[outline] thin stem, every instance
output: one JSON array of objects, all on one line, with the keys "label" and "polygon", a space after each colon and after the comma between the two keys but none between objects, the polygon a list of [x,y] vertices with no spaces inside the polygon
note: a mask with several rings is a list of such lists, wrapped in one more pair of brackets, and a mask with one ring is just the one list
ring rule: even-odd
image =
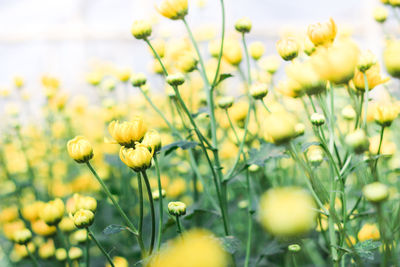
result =
[{"label": "thin stem", "polygon": [[139,216],[138,229],[138,233],[142,238],[143,222],[143,191],[142,186],[141,175],[139,171],[137,174],[137,180],[139,195]]},{"label": "thin stem", "polygon": [[89,231],[87,227],[86,235],[87,233],[86,242],[85,254],[86,262],[86,267],[89,267],[90,265],[90,254],[89,252],[90,246]]},{"label": "thin stem", "polygon": [[99,176],[92,166],[88,160],[87,165],[90,170],[102,187],[104,191],[108,197],[112,202],[114,206],[117,210],[130,230],[135,236],[136,237],[138,242],[141,249],[143,255],[145,251],[143,242],[141,236],[139,236],[138,231],[131,221],[129,219],[118,203],[112,195],[111,193],[103,181]]},{"label": "thin stem", "polygon": [[377,154],[376,157],[377,157],[373,166],[373,171],[376,182],[377,181],[379,180],[378,176],[379,177],[377,169],[378,164],[379,156],[381,152],[381,150],[383,139],[385,127],[383,126],[381,127],[379,143]]},{"label": "thin stem", "polygon": [[159,250],[161,242],[162,229],[163,223],[163,204],[162,187],[160,175],[160,171],[158,161],[156,153],[153,158],[154,159],[157,177],[158,186],[159,198],[159,221],[158,228],[157,241],[157,245],[156,243],[157,250]]},{"label": "thin stem", "polygon": [[224,4],[223,0],[220,0],[222,17],[222,23],[221,36],[221,40],[220,51],[219,51],[217,67],[215,75],[210,90],[213,90],[215,87],[217,83],[220,69],[221,61],[223,53],[224,44],[225,34],[225,11]]},{"label": "thin stem", "polygon": [[93,233],[90,229],[91,228],[87,228],[88,234],[93,240],[99,249],[100,249],[104,256],[105,256],[112,267],[116,267],[115,266],[110,256],[109,255],[101,245],[95,237]]},{"label": "thin stem", "polygon": [[247,222],[247,236],[246,251],[245,262],[244,266],[247,267],[249,266],[249,264],[251,253],[252,232],[252,213],[253,215],[252,206],[253,205],[252,200],[251,187],[249,173],[248,167],[246,170],[246,180],[247,194],[248,204],[247,211],[248,215]]},{"label": "thin stem", "polygon": [[242,41],[246,58],[247,74],[247,82],[249,86],[252,84],[251,72],[250,63],[249,55],[245,38],[245,34],[243,32],[242,37]]},{"label": "thin stem", "polygon": [[37,260],[33,254],[31,252],[28,247],[28,244],[25,244],[25,247],[28,254],[32,262],[35,267],[40,267],[40,266]]},{"label": "thin stem", "polygon": [[68,244],[68,242],[63,233],[59,228],[57,225],[56,230],[57,228],[57,233],[61,242],[63,247],[66,249],[67,253],[66,258],[69,266],[73,266],[72,263],[71,259],[70,259],[68,251],[69,251],[70,247]]},{"label": "thin stem", "polygon": [[261,101],[263,105],[264,109],[265,108],[268,113],[272,113],[271,112],[265,103],[264,99],[261,99]]},{"label": "thin stem", "polygon": [[180,221],[179,215],[177,215],[175,216],[176,220],[177,228],[177,233],[181,235],[182,233],[182,229]]},{"label": "thin stem", "polygon": [[364,79],[365,94],[364,101],[364,110],[363,123],[363,127],[366,133],[367,133],[367,115],[369,96],[368,97],[369,90],[369,86],[367,77],[365,73],[365,72],[363,73]]},{"label": "thin stem", "polygon": [[144,170],[142,173],[145,183],[148,195],[149,203],[150,201],[151,219],[151,239],[149,253],[151,255],[153,251],[155,242],[155,214],[154,203],[152,195],[151,187],[147,175],[146,171]]}]

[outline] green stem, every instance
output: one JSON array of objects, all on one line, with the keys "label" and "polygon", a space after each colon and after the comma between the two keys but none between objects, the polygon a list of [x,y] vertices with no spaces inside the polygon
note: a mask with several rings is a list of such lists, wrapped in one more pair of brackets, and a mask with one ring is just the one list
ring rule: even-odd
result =
[{"label": "green stem", "polygon": [[154,203],[152,195],[151,187],[149,181],[146,171],[144,170],[142,173],[145,183],[148,195],[149,203],[150,201],[151,220],[151,239],[149,252],[150,254],[151,255],[153,251],[155,242],[155,214]]},{"label": "green stem", "polygon": [[264,109],[265,108],[268,113],[272,113],[271,112],[265,103],[264,99],[261,99],[261,101],[263,105]]},{"label": "green stem", "polygon": [[161,242],[162,229],[163,223],[163,204],[162,187],[160,175],[160,171],[158,161],[156,153],[153,158],[154,159],[157,177],[158,186],[159,198],[159,222],[158,227],[157,242],[156,246],[158,250],[159,250]]},{"label": "green stem", "polygon": [[182,233],[182,229],[179,217],[179,215],[177,215],[175,216],[176,220],[177,228],[177,233],[181,235]]},{"label": "green stem", "polygon": [[30,251],[27,244],[25,244],[25,247],[28,254],[32,262],[35,267],[39,267],[40,266],[36,258],[35,257]]},{"label": "green stem", "polygon": [[247,192],[248,204],[247,211],[248,215],[247,222],[247,236],[246,251],[245,262],[244,266],[247,267],[249,266],[249,264],[251,253],[252,232],[252,213],[253,215],[252,206],[253,205],[252,200],[251,187],[249,174],[249,170],[247,168],[246,171],[246,182]]},{"label": "green stem", "polygon": [[142,237],[143,223],[143,190],[142,186],[141,175],[139,171],[137,174],[137,180],[139,196],[139,214],[138,231],[138,235]]},{"label": "green stem", "polygon": [[250,62],[249,55],[245,38],[245,34],[243,32],[242,37],[242,41],[244,49],[246,59],[247,73],[247,81],[249,87],[252,83],[251,73]]},{"label": "green stem", "polygon": [[381,152],[381,150],[383,139],[385,127],[383,126],[382,125],[380,133],[380,137],[378,149],[376,157],[377,157],[373,166],[373,172],[375,180],[377,181],[379,180],[378,169],[377,171],[379,156]]},{"label": "green stem", "polygon": [[112,267],[116,267],[115,266],[110,256],[109,255],[101,245],[95,237],[92,231],[88,228],[87,227],[88,234],[93,240],[97,246],[101,251],[108,261]]},{"label": "green stem", "polygon": [[222,23],[221,36],[221,40],[220,51],[219,51],[217,67],[215,75],[211,86],[211,90],[213,90],[215,87],[218,81],[218,77],[220,69],[221,62],[223,54],[224,43],[225,35],[225,11],[224,4],[223,0],[220,0],[222,17]]},{"label": "green stem", "polygon": [[92,166],[89,161],[86,163],[89,169],[95,177],[102,187],[107,196],[112,202],[114,206],[117,210],[130,230],[135,236],[136,237],[140,247],[142,254],[144,255],[145,250],[142,238],[138,233],[138,231],[131,221],[129,219],[118,203],[112,195],[111,193],[103,181],[99,176]]},{"label": "green stem", "polygon": [[69,246],[67,238],[65,237],[63,233],[59,228],[58,226],[56,227],[58,236],[61,242],[63,247],[66,249],[67,253],[67,261],[69,266],[72,266],[72,263],[68,252],[70,248],[70,246]]},{"label": "green stem", "polygon": [[90,252],[89,254],[90,245],[89,232],[88,228],[86,228],[87,232],[86,246],[85,251],[86,263],[86,267],[89,267],[90,265]]},{"label": "green stem", "polygon": [[364,110],[363,127],[366,134],[367,134],[367,119],[368,107],[369,95],[368,97],[369,91],[369,86],[367,78],[367,76],[364,71],[363,75],[364,77],[365,96],[364,99]]}]

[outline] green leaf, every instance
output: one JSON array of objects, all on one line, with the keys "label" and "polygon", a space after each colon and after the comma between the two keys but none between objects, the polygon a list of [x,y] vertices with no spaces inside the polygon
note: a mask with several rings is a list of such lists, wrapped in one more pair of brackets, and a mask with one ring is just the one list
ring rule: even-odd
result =
[{"label": "green leaf", "polygon": [[374,255],[373,250],[374,250],[378,249],[381,245],[382,244],[380,241],[366,240],[366,241],[359,243],[357,243],[354,247],[354,253],[359,255],[360,257],[365,259],[368,260],[372,260],[374,259]]},{"label": "green leaf", "polygon": [[179,140],[181,141],[174,142],[165,146],[164,145],[161,149],[161,151],[164,151],[165,155],[167,155],[173,151],[179,148],[185,150],[196,147],[198,144],[198,143],[193,141]]},{"label": "green leaf", "polygon": [[107,235],[112,235],[120,232],[126,230],[130,230],[127,227],[119,225],[111,224],[112,225],[108,225],[103,231],[104,234]]},{"label": "green leaf", "polygon": [[215,87],[217,86],[223,81],[228,78],[233,77],[233,75],[229,73],[223,73],[219,75],[219,78],[215,85]]},{"label": "green leaf", "polygon": [[240,249],[241,245],[241,244],[240,240],[233,236],[226,236],[218,239],[222,242],[222,245],[227,252],[231,254],[233,254]]},{"label": "green leaf", "polygon": [[264,164],[268,159],[275,158],[287,157],[288,156],[284,154],[285,150],[283,146],[278,146],[268,143],[263,143],[260,148],[259,150],[254,149],[250,150],[249,155],[249,159],[247,162],[248,165],[255,164],[259,166],[264,166]]}]

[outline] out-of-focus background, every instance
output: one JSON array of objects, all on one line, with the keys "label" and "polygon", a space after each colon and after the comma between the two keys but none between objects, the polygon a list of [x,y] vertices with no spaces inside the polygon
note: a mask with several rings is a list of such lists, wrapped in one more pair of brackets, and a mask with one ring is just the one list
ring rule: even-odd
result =
[{"label": "out-of-focus background", "polygon": [[[141,71],[146,72],[149,68],[148,63],[151,57],[143,42],[134,39],[130,33],[132,21],[139,18],[150,18],[161,22],[154,28],[154,35],[163,36],[178,36],[184,34],[183,24],[160,17],[155,10],[156,0],[0,0],[0,89],[12,86],[12,76],[22,75],[26,81],[26,89],[31,95],[33,103],[42,97],[38,91],[41,74],[48,73],[60,78],[63,88],[70,92],[81,92],[85,87],[85,73],[97,62],[111,62],[120,66],[131,67],[133,71]],[[334,1],[304,0],[295,1],[291,0],[226,0],[227,30],[232,32],[234,23],[239,17],[247,16],[251,18],[254,26],[248,39],[263,41],[266,45],[266,55],[275,53],[275,43],[281,34],[288,31],[305,31],[308,24],[327,20],[332,16],[341,29],[352,32],[361,47],[370,49],[380,57],[384,29],[373,20],[372,13],[373,8],[381,3],[377,0],[338,0]],[[200,26],[210,28],[218,35],[220,28],[220,11],[219,0],[189,0],[189,22],[195,31],[201,31]],[[384,25],[388,30],[396,25],[390,22]]]}]

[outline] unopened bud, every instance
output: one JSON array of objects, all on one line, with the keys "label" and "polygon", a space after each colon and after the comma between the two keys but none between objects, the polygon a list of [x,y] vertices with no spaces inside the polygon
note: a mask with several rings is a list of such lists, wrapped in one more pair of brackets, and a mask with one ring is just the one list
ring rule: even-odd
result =
[{"label": "unopened bud", "polygon": [[168,206],[168,210],[171,215],[176,216],[181,216],[186,214],[186,204],[185,204],[182,202],[176,201],[178,202],[169,202]]}]

